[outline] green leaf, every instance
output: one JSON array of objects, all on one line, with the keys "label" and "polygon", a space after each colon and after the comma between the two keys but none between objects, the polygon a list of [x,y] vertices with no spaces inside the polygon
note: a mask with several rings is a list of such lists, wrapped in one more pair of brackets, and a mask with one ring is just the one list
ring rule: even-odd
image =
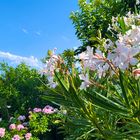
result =
[{"label": "green leaf", "polygon": [[77,92],[75,87],[74,86],[73,80],[71,78],[70,81],[70,86],[69,90],[71,98],[74,103],[78,108],[79,106],[79,110],[80,108],[83,109],[84,112],[87,113],[87,111],[83,101],[78,94],[78,92]]},{"label": "green leaf", "polygon": [[46,91],[47,92],[43,94],[45,95],[41,95],[41,99],[42,98],[46,100],[55,103],[53,104],[68,106],[73,106],[73,103],[70,98],[67,97],[67,99],[65,96],[63,92],[63,91],[60,90],[59,92],[59,90],[57,91],[53,89],[49,88],[47,88]]},{"label": "green leaf", "polygon": [[139,117],[140,115],[140,110],[138,110],[134,113],[133,117]]},{"label": "green leaf", "polygon": [[129,106],[129,102],[127,96],[127,90],[126,92],[127,88],[127,86],[128,85],[124,84],[124,77],[122,72],[120,70],[119,73],[120,85],[122,90],[122,94],[125,101],[127,105],[128,106]]},{"label": "green leaf", "polygon": [[88,101],[89,99],[91,103],[95,105],[104,109],[104,110],[108,110],[114,112],[116,112],[123,115],[128,116],[129,111],[125,108],[117,103],[112,101],[106,97],[101,95],[98,93],[94,91],[92,93],[86,92],[84,93],[87,95],[85,95],[88,99]]},{"label": "green leaf", "polygon": [[123,34],[125,34],[126,30],[126,26],[124,20],[124,18],[118,17],[118,21],[120,24],[122,31]]},{"label": "green leaf", "polygon": [[64,90],[66,95],[67,94],[69,97],[69,91],[68,93],[69,86],[68,88],[67,84],[63,79],[59,73],[55,72],[55,75],[57,79],[57,81],[61,86],[63,88],[63,92]]}]

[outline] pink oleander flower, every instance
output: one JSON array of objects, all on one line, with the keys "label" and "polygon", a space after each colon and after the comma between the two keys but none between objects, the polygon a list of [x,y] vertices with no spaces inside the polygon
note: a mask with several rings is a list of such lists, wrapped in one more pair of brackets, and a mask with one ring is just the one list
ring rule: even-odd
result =
[{"label": "pink oleander flower", "polygon": [[133,75],[137,77],[137,78],[140,77],[140,68],[133,70]]},{"label": "pink oleander flower", "polygon": [[11,139],[14,140],[20,140],[20,136],[18,135],[13,135],[15,136]]},{"label": "pink oleander flower", "polygon": [[18,118],[19,121],[23,121],[27,118],[23,115],[20,115]]},{"label": "pink oleander flower", "polygon": [[53,114],[55,112],[54,108],[48,105],[44,107],[42,112],[45,114]]},{"label": "pink oleander flower", "polygon": [[30,140],[30,139],[32,135],[31,133],[27,133],[25,136],[26,140]]},{"label": "pink oleander flower", "polygon": [[35,108],[34,107],[33,112],[37,113],[42,111],[42,109],[40,108]]},{"label": "pink oleander flower", "polygon": [[12,130],[16,129],[16,125],[14,124],[10,124],[9,129]]},{"label": "pink oleander flower", "polygon": [[0,128],[0,138],[4,137],[5,133],[5,128]]},{"label": "pink oleander flower", "polygon": [[17,130],[19,131],[25,128],[24,127],[22,124],[18,124],[20,125],[17,125]]}]

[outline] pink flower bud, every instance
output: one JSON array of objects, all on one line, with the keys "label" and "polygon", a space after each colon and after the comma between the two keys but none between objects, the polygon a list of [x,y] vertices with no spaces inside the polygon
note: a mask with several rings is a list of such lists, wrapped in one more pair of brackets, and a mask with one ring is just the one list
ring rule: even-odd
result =
[{"label": "pink flower bud", "polygon": [[37,113],[42,111],[41,108],[35,108],[34,107],[33,112]]},{"label": "pink flower bud", "polygon": [[13,135],[15,136],[11,139],[14,140],[20,140],[20,136],[18,135]]},{"label": "pink flower bud", "polygon": [[25,136],[26,140],[30,140],[30,139],[32,135],[31,133],[27,133]]},{"label": "pink flower bud", "polygon": [[17,130],[19,131],[25,128],[24,127],[22,124],[18,124],[20,125],[17,125]]},{"label": "pink flower bud", "polygon": [[0,128],[0,138],[4,137],[5,133],[5,128]]},{"label": "pink flower bud", "polygon": [[133,70],[133,72],[134,76],[139,77],[140,75],[140,68],[138,69]]},{"label": "pink flower bud", "polygon": [[16,129],[16,125],[14,124],[10,124],[9,129],[12,130]]}]

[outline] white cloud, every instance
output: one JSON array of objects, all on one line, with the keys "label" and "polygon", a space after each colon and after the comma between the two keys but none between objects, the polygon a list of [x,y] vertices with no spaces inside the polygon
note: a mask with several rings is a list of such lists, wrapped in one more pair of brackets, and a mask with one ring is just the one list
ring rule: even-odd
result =
[{"label": "white cloud", "polygon": [[64,41],[69,42],[70,40],[71,39],[66,36],[61,36],[61,37]]},{"label": "white cloud", "polygon": [[19,64],[22,62],[26,63],[28,65],[33,67],[37,67],[40,68],[41,67],[41,63],[42,62],[38,61],[38,59],[33,56],[28,57],[24,57],[12,54],[8,52],[4,52],[0,51],[0,58],[7,59],[11,61],[12,63]]},{"label": "white cloud", "polygon": [[29,33],[27,29],[23,28],[22,27],[22,32],[25,32],[23,33],[28,34]]},{"label": "white cloud", "polygon": [[36,31],[35,34],[39,36],[42,34],[38,31]]}]

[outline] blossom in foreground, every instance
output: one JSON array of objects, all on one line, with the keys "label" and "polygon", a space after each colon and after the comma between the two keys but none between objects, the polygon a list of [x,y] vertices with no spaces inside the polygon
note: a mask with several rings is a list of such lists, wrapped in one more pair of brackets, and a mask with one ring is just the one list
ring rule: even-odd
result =
[{"label": "blossom in foreground", "polygon": [[90,86],[91,82],[90,83],[88,74],[84,75],[85,74],[81,74],[79,75],[80,79],[84,82],[82,82],[80,87],[81,91],[83,89],[85,89]]},{"label": "blossom in foreground", "polygon": [[14,124],[10,124],[9,129],[12,130],[16,129],[16,125]]},{"label": "blossom in foreground", "polygon": [[25,128],[24,127],[22,124],[18,124],[20,125],[17,125],[17,130],[19,131]]},{"label": "blossom in foreground", "polygon": [[125,70],[126,69],[130,66],[128,65],[136,65],[138,61],[136,58],[133,57],[135,56],[140,52],[140,48],[136,47],[138,48],[133,48],[129,47],[131,48],[124,46],[123,46],[118,43],[117,46],[118,44],[117,48],[114,49],[113,52],[112,52],[108,54],[108,58],[115,66],[120,68],[121,69]]},{"label": "blossom in foreground", "polygon": [[20,136],[18,135],[13,135],[15,136],[11,139],[14,140],[20,140]]},{"label": "blossom in foreground", "polygon": [[30,139],[32,135],[31,133],[26,133],[25,136],[26,140],[30,140]]},{"label": "blossom in foreground", "polygon": [[87,45],[87,50],[86,51],[81,53],[80,55],[79,53],[79,59],[83,60],[87,60],[92,59],[93,55],[93,48],[92,48],[88,46]]},{"label": "blossom in foreground", "polygon": [[127,35],[122,36],[122,42],[127,46],[136,46],[140,45],[140,27],[138,26],[133,25],[131,30],[127,31],[126,34]]},{"label": "blossom in foreground", "polygon": [[[92,48],[88,46],[86,51],[82,53],[79,55],[79,59],[82,60],[83,64],[83,67],[85,71],[87,68],[93,71],[97,70],[98,76],[100,79],[101,77],[101,75],[102,77],[107,69],[108,71],[109,66],[108,68],[107,64],[105,65],[106,60],[107,60],[104,55],[101,51],[97,49],[95,53],[93,55],[93,48]],[[81,88],[82,89],[88,86],[90,84],[85,84],[88,83],[90,82],[85,82],[85,83],[83,81]],[[86,78],[82,79],[81,80],[87,81],[84,79],[88,79]]]},{"label": "blossom in foreground", "polygon": [[5,128],[0,128],[0,138],[4,137],[5,133]]}]

